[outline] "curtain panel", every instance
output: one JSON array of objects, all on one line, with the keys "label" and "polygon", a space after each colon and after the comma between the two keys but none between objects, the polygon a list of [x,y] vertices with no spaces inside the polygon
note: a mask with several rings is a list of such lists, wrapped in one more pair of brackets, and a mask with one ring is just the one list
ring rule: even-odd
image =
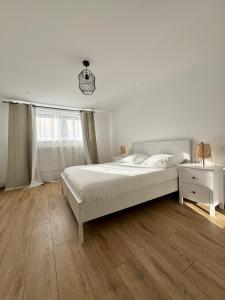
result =
[{"label": "curtain panel", "polygon": [[94,112],[88,111],[82,111],[81,115],[82,125],[83,138],[85,158],[87,164],[96,164],[99,162],[98,157],[97,146],[95,128],[94,116]]},{"label": "curtain panel", "polygon": [[25,104],[19,104],[9,103],[9,119],[8,142],[8,165],[7,176],[6,189],[17,188],[28,185],[30,184],[31,180],[32,152],[32,147],[31,149],[32,141],[32,135],[30,130],[28,129],[32,127],[31,112],[32,107]]}]

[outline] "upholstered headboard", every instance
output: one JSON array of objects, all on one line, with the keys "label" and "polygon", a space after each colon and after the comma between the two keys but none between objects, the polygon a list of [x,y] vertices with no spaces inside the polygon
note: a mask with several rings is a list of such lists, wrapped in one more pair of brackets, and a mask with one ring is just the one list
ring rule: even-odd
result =
[{"label": "upholstered headboard", "polygon": [[191,141],[188,139],[170,139],[166,140],[159,140],[153,141],[139,142],[133,143],[133,152],[136,153],[145,154],[149,156],[156,154],[163,154],[161,153],[170,154],[179,154],[183,153],[186,162],[190,162],[191,160]]}]

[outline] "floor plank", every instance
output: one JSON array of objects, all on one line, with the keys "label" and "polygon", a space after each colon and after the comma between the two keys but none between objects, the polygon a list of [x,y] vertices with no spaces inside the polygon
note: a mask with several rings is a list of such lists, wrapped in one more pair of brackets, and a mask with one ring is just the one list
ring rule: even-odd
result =
[{"label": "floor plank", "polygon": [[10,240],[14,242],[19,240],[24,239],[30,240],[31,238],[33,227],[34,218],[36,211],[38,201],[37,194],[37,190],[34,189],[34,191],[29,191],[27,190],[24,194],[24,200],[21,204],[21,208],[17,223],[12,233]]},{"label": "floor plank", "polygon": [[30,246],[30,242],[27,240],[21,239],[15,242],[12,242],[8,245],[7,250],[1,263],[0,268],[0,299],[9,300],[15,299],[19,300],[23,299],[24,286],[26,278],[26,272],[29,253]]},{"label": "floor plank", "polygon": [[[11,192],[12,194],[12,198],[10,198],[10,192],[7,192],[7,197],[2,199],[4,199],[4,201],[0,201],[3,203],[1,210],[0,217],[0,264],[2,260],[7,246],[11,238],[12,233],[17,223],[17,222],[22,210],[22,204],[24,200],[23,197],[24,194],[23,191],[18,191],[15,193]],[[3,194],[5,193],[0,193],[0,195]]]},{"label": "floor plank", "polygon": [[171,299],[168,294],[162,291],[161,287],[150,277],[150,275],[145,268],[144,269],[142,264],[141,264],[136,260],[129,259],[127,262],[117,267],[117,271],[123,281],[127,287],[131,294],[134,299]]},{"label": "floor plank", "polygon": [[202,291],[204,291],[213,299],[218,300],[225,299],[225,280],[216,275],[216,274],[206,267],[204,266],[200,263],[196,261],[191,267],[186,270],[185,275],[189,278],[194,282],[197,282]]},{"label": "floor plank", "polygon": [[91,236],[91,242],[89,243],[94,243],[100,252],[101,251],[106,258],[113,266],[113,268],[116,268],[130,259],[133,255],[132,253],[122,240],[120,238],[111,228],[113,227],[113,221],[111,221],[107,222],[105,219],[103,222],[97,222],[94,224],[90,224],[88,232]]},{"label": "floor plank", "polygon": [[82,262],[79,252],[77,242],[73,241],[66,242],[60,245],[56,245],[55,248],[56,262],[56,266],[58,282],[59,294],[61,300],[65,299],[69,300],[76,299],[95,299],[90,282],[87,274],[86,269]]},{"label": "floor plank", "polygon": [[58,294],[57,281],[55,267],[55,260],[52,237],[51,232],[51,224],[48,203],[48,197],[42,194],[38,198],[38,203],[36,207],[36,211],[34,219],[32,234],[30,251],[27,270],[26,281],[24,289],[24,299],[28,300],[30,299],[37,300],[41,299],[58,300]]},{"label": "floor plank", "polygon": [[224,251],[220,254],[219,254],[215,251],[214,250],[213,243],[209,248],[202,244],[199,240],[199,239],[194,238],[193,235],[183,232],[181,233],[176,233],[170,236],[171,241],[175,244],[189,252],[191,256],[195,257],[196,260],[204,265],[208,266],[208,267],[220,276],[225,279],[225,258]]},{"label": "floor plank", "polygon": [[113,263],[104,252],[99,249],[94,242],[94,237],[88,242],[84,244],[84,245],[80,247],[80,253],[83,261],[87,270],[88,275],[96,298],[99,299],[132,299],[132,296],[129,292],[125,285],[121,280],[116,270],[113,266]]},{"label": "floor plank", "polygon": [[[78,228],[76,220],[72,212],[68,202],[66,200],[61,194],[57,194],[57,192],[52,189],[49,193],[48,197],[49,203],[50,214],[52,226],[52,230],[53,238],[55,244],[59,244],[73,239],[78,241]],[[59,190],[58,190],[59,193],[61,191]],[[56,195],[53,194],[56,193]]]}]

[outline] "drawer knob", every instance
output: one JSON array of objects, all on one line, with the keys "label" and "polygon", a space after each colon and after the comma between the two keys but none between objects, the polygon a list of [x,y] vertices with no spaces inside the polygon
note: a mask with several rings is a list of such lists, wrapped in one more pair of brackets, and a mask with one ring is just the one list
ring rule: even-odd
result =
[{"label": "drawer knob", "polygon": [[193,194],[195,194],[195,191],[192,191]]},{"label": "drawer knob", "polygon": [[196,179],[195,175],[194,177],[193,175],[192,179]]}]

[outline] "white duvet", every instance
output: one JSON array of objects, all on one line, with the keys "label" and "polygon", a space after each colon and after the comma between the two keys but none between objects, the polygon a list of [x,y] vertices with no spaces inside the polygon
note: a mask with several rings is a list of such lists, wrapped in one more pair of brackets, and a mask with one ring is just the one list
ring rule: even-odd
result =
[{"label": "white duvet", "polygon": [[69,167],[64,170],[63,175],[75,193],[82,201],[87,202],[102,199],[106,199],[118,196],[124,193],[131,192],[138,189],[150,187],[150,186],[176,179],[178,176],[177,168],[173,167],[165,169],[154,169],[138,165],[122,163],[116,162],[118,163],[113,163],[79,166]]}]

